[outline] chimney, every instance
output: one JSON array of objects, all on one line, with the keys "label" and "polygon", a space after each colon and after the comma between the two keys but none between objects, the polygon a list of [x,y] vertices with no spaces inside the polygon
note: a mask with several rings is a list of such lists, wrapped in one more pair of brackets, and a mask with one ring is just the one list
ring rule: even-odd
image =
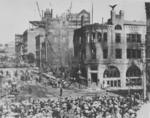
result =
[{"label": "chimney", "polygon": [[124,20],[124,11],[122,10],[121,9],[119,13],[120,15],[122,20]]}]

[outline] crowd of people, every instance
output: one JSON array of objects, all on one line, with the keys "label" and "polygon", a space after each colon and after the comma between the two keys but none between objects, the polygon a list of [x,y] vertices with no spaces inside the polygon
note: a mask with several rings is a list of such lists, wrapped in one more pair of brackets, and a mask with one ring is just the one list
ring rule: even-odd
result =
[{"label": "crowd of people", "polygon": [[96,95],[93,97],[80,97],[74,98],[70,96],[69,97],[54,99],[37,99],[29,98],[28,100],[16,103],[17,102],[10,102],[12,103],[6,105],[0,106],[0,117],[5,118],[136,118],[136,112],[140,107],[143,103],[141,99],[141,95],[138,93],[133,94],[135,95],[130,95],[126,97],[116,96],[109,96],[106,92],[106,96],[100,96]]},{"label": "crowd of people", "polygon": [[[56,99],[50,98],[40,99],[35,99],[30,97],[29,99],[25,100],[18,101],[17,99],[13,99],[10,101],[4,102],[0,101],[4,104],[0,104],[0,118],[136,118],[136,111],[138,111],[144,102],[142,98],[140,93],[136,93],[125,97],[119,96],[110,96],[106,93],[107,94],[103,96],[96,94],[95,96],[91,97],[74,97],[70,96],[68,97],[62,98],[62,94],[60,91],[60,98]],[[19,73],[15,71],[13,76],[17,78],[19,76],[22,82],[23,81],[27,81],[31,79],[33,75],[29,72],[25,70],[26,71],[20,71]],[[8,71],[7,73],[6,71],[6,75],[11,76]],[[63,80],[62,83],[67,84]],[[58,84],[63,85],[63,84],[58,83]],[[38,82],[42,82],[40,81],[35,81]],[[2,70],[1,73],[3,74]]]}]

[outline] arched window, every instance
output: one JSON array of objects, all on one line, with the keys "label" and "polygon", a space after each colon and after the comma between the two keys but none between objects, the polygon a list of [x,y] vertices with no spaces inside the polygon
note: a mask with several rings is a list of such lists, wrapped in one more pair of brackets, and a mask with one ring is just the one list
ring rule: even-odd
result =
[{"label": "arched window", "polygon": [[130,67],[129,67],[126,73],[126,77],[140,77],[141,76],[141,72],[139,68],[136,66],[132,66]]},{"label": "arched window", "polygon": [[105,70],[103,76],[105,78],[119,77],[120,77],[120,73],[117,67],[113,66],[109,66],[108,69]]},{"label": "arched window", "polygon": [[115,30],[122,30],[122,27],[120,25],[116,25],[115,28]]}]

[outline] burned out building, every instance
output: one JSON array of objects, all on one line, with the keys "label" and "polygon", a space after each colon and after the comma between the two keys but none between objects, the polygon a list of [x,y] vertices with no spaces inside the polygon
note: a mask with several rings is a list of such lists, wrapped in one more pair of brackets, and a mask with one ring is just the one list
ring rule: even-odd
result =
[{"label": "burned out building", "polygon": [[146,2],[145,4],[146,14],[146,26],[147,24],[146,33],[146,44],[147,48],[146,46],[147,52],[147,68],[148,78],[147,78],[150,82],[150,2]]},{"label": "burned out building", "polygon": [[143,89],[143,80],[146,78],[145,75],[146,74],[144,68],[145,68],[146,50],[145,42],[146,26],[145,22],[139,21],[126,21],[124,15],[124,11],[121,10],[118,15],[116,12],[113,8],[110,13],[111,17],[107,22],[102,24],[98,24],[86,25],[81,28],[74,30],[74,40],[73,38],[74,45],[74,53],[76,65],[78,69],[81,69],[81,73],[86,79],[87,85],[90,87],[104,87],[105,85],[109,86],[109,89],[128,89],[129,85],[132,85],[132,88],[139,89]]}]

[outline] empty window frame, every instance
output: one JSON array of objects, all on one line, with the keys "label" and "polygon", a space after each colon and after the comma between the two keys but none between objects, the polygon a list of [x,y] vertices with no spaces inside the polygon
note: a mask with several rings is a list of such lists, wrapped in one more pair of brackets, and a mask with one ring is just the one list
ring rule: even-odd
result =
[{"label": "empty window frame", "polygon": [[106,78],[119,77],[120,77],[120,73],[117,67],[113,66],[109,66],[108,69],[105,70],[104,73],[103,77]]},{"label": "empty window frame", "polygon": [[116,49],[116,59],[121,59],[122,57],[122,50],[120,49]]},{"label": "empty window frame", "polygon": [[141,76],[141,72],[139,68],[136,66],[132,66],[130,67],[129,67],[126,73],[126,77],[140,77]]},{"label": "empty window frame", "polygon": [[127,37],[127,43],[141,43],[141,34],[128,34],[126,35]]},{"label": "empty window frame", "polygon": [[96,48],[92,48],[94,49],[91,49],[91,57],[92,59],[96,59]]},{"label": "empty window frame", "polygon": [[107,42],[107,33],[106,32],[102,35],[104,35],[103,38],[103,42]]},{"label": "empty window frame", "polygon": [[101,42],[102,40],[102,36],[101,32],[98,32],[97,35],[98,42]]},{"label": "empty window frame", "polygon": [[103,59],[107,59],[108,57],[108,49],[103,49]]},{"label": "empty window frame", "polygon": [[120,33],[116,33],[115,38],[116,43],[120,43],[121,41],[121,34]]},{"label": "empty window frame", "polygon": [[141,50],[139,49],[127,49],[127,59],[135,58],[140,59],[141,59]]}]

